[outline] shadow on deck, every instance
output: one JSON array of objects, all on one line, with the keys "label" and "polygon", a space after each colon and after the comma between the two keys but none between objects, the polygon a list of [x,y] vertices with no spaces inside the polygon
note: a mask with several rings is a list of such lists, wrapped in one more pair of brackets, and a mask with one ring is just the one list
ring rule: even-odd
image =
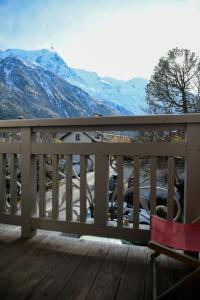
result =
[{"label": "shadow on deck", "polygon": [[[83,240],[65,235],[60,233],[43,231],[38,230],[37,235],[31,239],[23,241],[20,237],[20,228],[15,226],[0,225],[0,299],[68,299],[88,299],[95,300],[130,299],[145,300],[152,299],[152,277],[151,266],[149,262],[150,254],[150,250],[146,247],[132,245]],[[158,271],[160,273],[158,285],[160,290],[164,289],[171,283],[175,281],[187,272],[182,265],[161,255],[158,261]],[[175,299],[183,299],[182,295],[181,297]]]}]

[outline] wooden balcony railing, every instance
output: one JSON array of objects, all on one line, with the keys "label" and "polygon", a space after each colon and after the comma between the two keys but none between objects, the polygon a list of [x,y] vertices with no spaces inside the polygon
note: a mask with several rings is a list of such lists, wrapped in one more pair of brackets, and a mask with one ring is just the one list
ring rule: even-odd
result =
[{"label": "wooden balcony railing", "polygon": [[[183,222],[189,222],[200,215],[200,114],[192,115],[170,115],[123,117],[105,117],[62,119],[47,119],[0,121],[0,223],[21,225],[22,229],[22,236],[28,238],[38,229],[45,229],[78,234],[112,237],[133,241],[145,242],[149,240],[149,226],[141,224],[139,219],[140,209],[141,160],[147,159],[149,163],[149,175],[150,189],[149,214],[156,214],[158,182],[157,178],[158,162],[162,157],[167,164],[166,182],[167,194],[167,218],[172,219],[174,215],[174,197],[175,191],[174,180],[177,161],[181,160],[184,167],[184,201],[182,205],[183,217]],[[59,134],[68,132],[97,132],[117,132],[122,135],[129,134],[131,142],[114,143],[110,142],[78,143],[58,143]],[[124,196],[125,192],[124,177],[124,165],[125,157],[129,157],[129,163],[132,168],[132,179],[133,191],[131,195],[133,208],[132,220],[124,223]],[[117,186],[116,190],[117,216],[111,220],[108,213],[109,199],[110,158],[116,158]],[[80,155],[80,187],[79,191],[74,191],[73,168],[72,170],[73,155]],[[86,159],[90,155],[94,162],[93,185],[88,192],[88,177]],[[66,175],[62,181],[63,199],[61,216],[60,209],[60,160],[64,161],[62,173]],[[94,217],[88,215],[88,193],[93,194],[94,208]],[[48,191],[53,196],[47,199],[47,171],[51,174],[52,186]],[[79,206],[79,217],[74,217],[74,206]],[[73,193],[79,194],[74,204]],[[49,172],[47,164],[49,158],[51,168]],[[173,139],[174,132],[178,135]]]}]

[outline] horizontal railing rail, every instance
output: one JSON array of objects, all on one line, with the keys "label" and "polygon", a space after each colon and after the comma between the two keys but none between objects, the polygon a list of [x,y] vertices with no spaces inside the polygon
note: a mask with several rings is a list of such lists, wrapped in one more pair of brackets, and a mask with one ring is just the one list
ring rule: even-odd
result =
[{"label": "horizontal railing rail", "polygon": [[[176,195],[175,179],[177,163],[180,159],[184,175],[183,183],[184,187],[182,209],[182,217],[184,222],[189,222],[200,215],[200,167],[200,114],[182,115],[140,116],[128,117],[105,117],[60,119],[8,120],[0,121],[0,134],[3,138],[0,142],[0,222],[22,226],[22,237],[30,237],[39,228],[81,234],[89,234],[145,242],[149,240],[149,226],[141,223],[141,209],[150,215],[155,214],[162,205],[158,205],[159,192],[158,167],[161,158],[163,159],[165,174],[164,174],[166,194],[166,215],[167,219],[173,219],[176,209],[174,199]],[[118,132],[123,135],[125,131],[130,133],[130,141],[119,143],[96,141],[92,143],[81,142],[77,143],[58,142],[59,134],[68,132],[86,132],[84,131],[105,133],[105,131]],[[136,132],[147,133],[157,132],[159,137],[160,132],[171,131],[176,133],[185,132],[178,141],[172,139],[165,142],[165,133],[161,140],[138,140]],[[148,177],[149,193],[145,208],[141,185],[141,180]],[[111,172],[110,161],[113,157],[116,163],[115,170],[116,176],[115,187],[110,189]],[[132,212],[131,216],[125,214],[125,196],[127,188],[130,188],[129,202]],[[74,156],[79,156],[80,175],[74,177],[73,161]],[[88,156],[94,162],[93,171],[88,174],[87,165]],[[131,170],[129,180],[125,180],[126,168]],[[43,140],[42,135],[47,133],[54,136]],[[47,188],[49,177],[51,186]]]},{"label": "horizontal railing rail", "polygon": [[178,115],[158,115],[124,116],[111,116],[113,117],[107,116],[102,117],[78,118],[56,119],[32,119],[24,120],[26,119],[6,120],[0,120],[0,127],[3,128],[9,127],[13,128],[14,131],[17,126],[18,128],[25,127],[61,127],[72,126],[77,128],[84,126],[106,126],[110,127],[115,126],[132,125],[130,126],[137,125],[160,125],[175,124],[173,125],[199,123],[199,114],[182,114]]}]

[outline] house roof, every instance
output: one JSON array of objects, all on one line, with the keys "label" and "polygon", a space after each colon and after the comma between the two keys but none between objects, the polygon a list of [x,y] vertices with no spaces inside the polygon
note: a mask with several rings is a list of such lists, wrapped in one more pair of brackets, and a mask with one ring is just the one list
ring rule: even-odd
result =
[{"label": "house roof", "polygon": [[[127,143],[127,138],[130,143],[130,137],[125,136],[121,135],[119,135],[112,133],[96,131],[92,131],[90,132],[80,132],[83,134],[88,137],[93,141],[91,142],[100,142],[101,140],[100,138],[96,138],[95,135],[99,134],[101,135],[103,134],[103,142],[121,142],[125,142],[125,138]],[[60,140],[62,140],[66,137],[72,134],[77,132],[67,132],[69,133],[64,133],[64,134],[59,136]]]},{"label": "house roof", "polygon": [[[96,138],[90,134],[86,132],[83,132],[81,133],[88,137],[94,142],[99,142],[99,139]],[[72,134],[73,133],[75,132],[69,132],[67,133],[66,133],[58,138],[60,138],[60,140],[62,140],[66,137]]]}]

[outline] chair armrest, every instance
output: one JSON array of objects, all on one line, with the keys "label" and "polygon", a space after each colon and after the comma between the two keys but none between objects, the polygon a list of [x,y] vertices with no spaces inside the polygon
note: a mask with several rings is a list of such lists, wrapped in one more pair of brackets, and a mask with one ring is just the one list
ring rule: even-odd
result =
[{"label": "chair armrest", "polygon": [[160,254],[164,254],[168,256],[176,259],[192,267],[200,267],[200,262],[199,260],[192,257],[188,255],[183,254],[180,252],[179,252],[172,248],[170,248],[166,246],[153,241],[149,241],[148,246],[150,248],[156,252],[156,253]]},{"label": "chair armrest", "polygon": [[191,223],[194,224],[195,223],[199,223],[200,221],[200,216],[198,216],[198,217],[194,219]]}]

